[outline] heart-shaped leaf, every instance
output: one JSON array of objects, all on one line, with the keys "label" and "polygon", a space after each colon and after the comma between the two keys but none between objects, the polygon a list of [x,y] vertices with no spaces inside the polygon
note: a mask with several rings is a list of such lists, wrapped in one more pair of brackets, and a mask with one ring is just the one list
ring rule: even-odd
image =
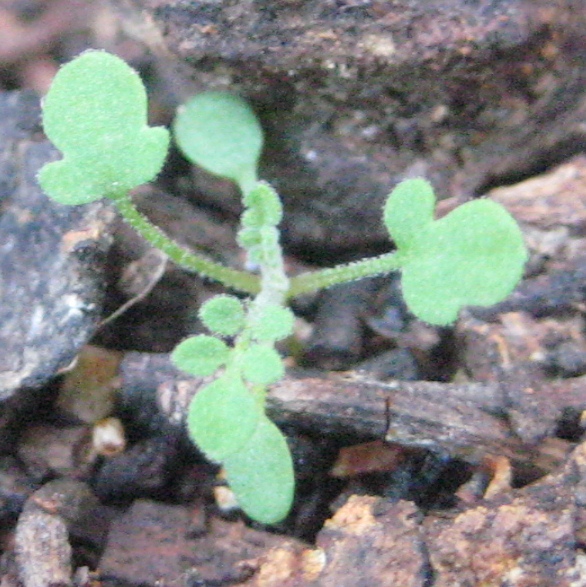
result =
[{"label": "heart-shaped leaf", "polygon": [[131,189],[152,180],[160,171],[168,150],[169,134],[165,128],[147,126],[147,101],[145,89],[137,73],[121,59],[103,51],[89,50],[59,69],[43,102],[43,127],[47,136],[63,154],[62,160],[45,165],[40,172],[39,181],[44,191],[52,198],[62,204],[82,204],[105,197],[117,197],[125,194]]},{"label": "heart-shaped leaf", "polygon": [[[398,246],[398,255],[402,268],[402,287],[405,300],[410,310],[419,318],[432,324],[447,325],[455,320],[461,308],[465,306],[488,306],[499,302],[509,295],[522,276],[527,253],[521,232],[515,220],[500,204],[486,199],[471,201],[457,208],[440,220],[430,220],[433,192],[425,180],[410,180],[400,185],[389,197],[385,210],[385,220],[391,236]],[[403,214],[406,219],[404,226],[399,222]]]},{"label": "heart-shaped leaf", "polygon": [[521,278],[527,255],[519,227],[507,211],[501,205],[489,200],[477,200],[460,206],[445,217],[425,226],[411,250],[403,267],[402,280],[403,293],[409,309],[421,319],[432,324],[445,325],[456,320],[459,310],[465,306],[488,306],[499,302],[510,294]]}]

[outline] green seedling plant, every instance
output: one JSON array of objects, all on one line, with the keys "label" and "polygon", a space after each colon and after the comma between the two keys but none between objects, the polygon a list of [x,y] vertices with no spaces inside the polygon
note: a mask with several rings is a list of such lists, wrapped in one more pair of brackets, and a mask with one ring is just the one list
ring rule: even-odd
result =
[{"label": "green seedling plant", "polygon": [[147,126],[147,94],[137,73],[120,59],[104,51],[87,51],[60,69],[43,103],[43,122],[46,135],[62,153],[63,159],[46,164],[39,173],[40,185],[51,198],[62,204],[77,205],[108,197],[128,223],[178,265],[220,282],[247,297],[223,294],[208,300],[200,309],[200,318],[210,334],[191,335],[174,349],[171,361],[189,375],[210,378],[191,401],[186,424],[191,438],[209,459],[221,465],[241,507],[251,518],[270,525],[287,517],[294,496],[294,474],[292,460],[285,437],[266,415],[266,399],[269,388],[283,377],[285,370],[276,345],[292,334],[294,317],[286,302],[295,296],[369,276],[401,270],[403,295],[409,308],[417,317],[431,324],[447,325],[455,321],[462,306],[488,306],[503,300],[520,280],[527,254],[518,224],[502,206],[485,198],[463,204],[439,220],[434,217],[436,199],[430,183],[420,178],[403,181],[387,196],[382,219],[397,250],[380,256],[288,278],[285,273],[278,227],[283,213],[281,201],[272,186],[259,180],[257,171],[263,143],[262,129],[250,106],[238,97],[222,92],[201,93],[179,109],[173,127],[176,142],[188,160],[216,175],[237,183],[242,194],[243,210],[237,239],[256,273],[226,267],[178,245],[143,216],[133,204],[130,190],[157,177],[165,159],[170,141],[167,129]]}]

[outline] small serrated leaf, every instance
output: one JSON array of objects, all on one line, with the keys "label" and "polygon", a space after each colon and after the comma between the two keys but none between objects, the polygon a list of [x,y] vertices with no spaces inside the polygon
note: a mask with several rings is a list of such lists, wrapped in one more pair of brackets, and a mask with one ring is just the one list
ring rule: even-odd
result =
[{"label": "small serrated leaf", "polygon": [[206,327],[213,333],[223,336],[233,336],[239,333],[244,326],[245,320],[245,310],[240,300],[234,296],[224,295],[218,295],[205,302],[201,307],[199,311],[200,318]]},{"label": "small serrated leaf", "polygon": [[260,407],[252,394],[239,378],[223,376],[207,385],[196,394],[189,407],[187,422],[189,434],[201,450],[212,460],[221,462],[231,454],[242,449],[252,436],[261,417]]},{"label": "small serrated leaf", "polygon": [[225,363],[229,355],[229,347],[221,340],[213,336],[203,335],[196,335],[185,340],[175,347],[171,355],[171,360],[178,368],[187,373],[194,376],[207,376],[212,374]]},{"label": "small serrated leaf", "polygon": [[247,193],[256,183],[257,167],[263,143],[262,129],[254,113],[248,104],[238,96],[223,92],[205,92],[196,96],[179,108],[172,128],[178,145],[188,159],[211,173],[231,180],[239,184],[243,192]]},{"label": "small serrated leaf", "polygon": [[274,524],[284,519],[290,511],[294,492],[294,473],[291,455],[285,439],[277,427],[265,417],[261,417],[254,433],[243,448],[227,457],[224,462],[225,471],[231,488],[235,494],[240,506],[249,517],[264,524]]},{"label": "small serrated leaf", "polygon": [[168,151],[169,133],[165,128],[147,126],[147,103],[146,92],[138,74],[121,59],[103,51],[89,50],[59,69],[43,102],[43,127],[47,136],[63,154],[63,159],[43,166],[39,174],[39,181],[44,191],[52,198],[60,203],[72,205],[86,203],[105,197],[118,197],[125,194],[131,189],[152,180],[160,171]]}]

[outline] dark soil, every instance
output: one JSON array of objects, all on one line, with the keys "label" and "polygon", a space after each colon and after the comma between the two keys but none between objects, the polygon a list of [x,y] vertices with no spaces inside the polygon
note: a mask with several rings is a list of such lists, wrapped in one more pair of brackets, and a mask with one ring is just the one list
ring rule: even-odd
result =
[{"label": "dark soil", "polygon": [[[586,126],[586,1],[486,0],[235,1],[127,0],[109,2],[66,0],[11,0],[0,6],[0,586],[250,586],[577,587],[586,584],[586,449],[583,440],[586,399]],[[530,253],[524,280],[509,298],[494,308],[465,310],[453,328],[434,328],[412,319],[401,300],[399,279],[394,276],[361,281],[294,301],[298,318],[295,340],[283,348],[290,367],[287,377],[270,391],[269,410],[289,439],[296,463],[297,495],[292,514],[270,529],[251,522],[235,507],[218,471],[190,443],[184,431],[185,408],[202,383],[173,369],[167,354],[187,333],[198,332],[197,306],[221,288],[175,267],[122,224],[107,203],[65,209],[47,200],[35,181],[38,168],[59,156],[43,137],[38,104],[58,66],[88,47],[104,48],[122,56],[142,73],[151,94],[151,121],[168,125],[178,102],[197,90],[213,88],[240,92],[254,104],[268,136],[262,171],[285,198],[284,249],[291,273],[390,249],[379,223],[382,199],[401,178],[423,175],[449,197],[440,203],[440,214],[469,198],[487,195],[505,205],[521,224]],[[234,239],[241,204],[234,187],[192,168],[174,151],[156,185],[141,187],[134,196],[146,214],[178,241],[235,267],[243,261]]]}]

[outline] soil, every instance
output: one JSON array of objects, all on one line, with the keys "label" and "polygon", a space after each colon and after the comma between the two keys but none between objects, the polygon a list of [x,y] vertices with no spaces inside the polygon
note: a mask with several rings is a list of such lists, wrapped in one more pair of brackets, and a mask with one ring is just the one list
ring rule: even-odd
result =
[{"label": "soil", "polygon": [[[162,0],[10,0],[0,10],[0,587],[254,586],[577,587],[586,584],[586,445],[583,441],[586,404],[586,126],[586,2],[582,0],[358,0],[206,1]],[[41,133],[39,100],[59,65],[88,47],[103,48],[123,57],[141,72],[150,92],[152,123],[169,124],[179,101],[202,89],[231,89],[251,100],[268,136],[261,172],[283,195],[286,211],[282,239],[290,273],[391,249],[380,225],[381,202],[394,185],[405,177],[426,176],[446,198],[439,203],[440,215],[467,199],[486,195],[502,203],[520,223],[530,254],[523,281],[509,298],[491,309],[466,309],[451,328],[437,328],[417,322],[402,304],[397,276],[361,281],[295,300],[296,334],[285,348],[289,374],[269,393],[269,413],[287,435],[296,462],[297,490],[293,512],[282,524],[263,528],[239,512],[218,470],[191,445],[184,430],[186,407],[203,382],[176,371],[167,355],[185,334],[200,331],[196,308],[221,288],[175,267],[126,227],[106,203],[65,209],[47,200],[36,183],[41,165],[60,156]],[[235,267],[244,262],[234,240],[241,205],[234,187],[191,167],[174,151],[157,183],[137,189],[134,198],[150,218],[181,243]]]}]

